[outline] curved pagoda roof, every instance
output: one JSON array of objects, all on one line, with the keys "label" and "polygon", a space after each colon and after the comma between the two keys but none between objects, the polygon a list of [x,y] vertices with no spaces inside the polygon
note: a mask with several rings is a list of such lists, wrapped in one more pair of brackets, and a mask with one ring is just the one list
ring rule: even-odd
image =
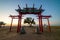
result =
[{"label": "curved pagoda roof", "polygon": [[19,5],[18,7],[20,8],[15,10],[18,12],[20,12],[24,14],[27,13],[40,13],[38,12],[42,13],[44,11],[41,7],[41,5],[39,9],[32,7],[33,8],[29,7],[28,7],[21,9]]}]

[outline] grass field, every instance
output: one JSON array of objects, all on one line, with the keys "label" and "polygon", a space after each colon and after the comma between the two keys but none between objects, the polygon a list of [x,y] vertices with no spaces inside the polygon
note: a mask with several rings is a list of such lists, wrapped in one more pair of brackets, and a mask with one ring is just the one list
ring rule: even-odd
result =
[{"label": "grass field", "polygon": [[44,32],[40,34],[36,34],[34,30],[36,30],[36,28],[34,27],[25,27],[26,33],[27,34],[21,34],[16,32],[16,29],[18,28],[14,27],[13,27],[11,32],[9,32],[9,28],[3,27],[5,28],[0,28],[0,40],[60,40],[60,26],[51,26],[51,32],[48,32],[48,30],[44,30]]}]

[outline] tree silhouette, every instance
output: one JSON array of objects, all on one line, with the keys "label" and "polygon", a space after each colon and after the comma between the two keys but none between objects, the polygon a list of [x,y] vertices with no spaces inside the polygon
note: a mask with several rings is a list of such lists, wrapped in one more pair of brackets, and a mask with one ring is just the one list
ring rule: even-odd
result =
[{"label": "tree silhouette", "polygon": [[0,22],[0,29],[2,26],[3,25],[7,24],[3,22]]},{"label": "tree silhouette", "polygon": [[34,19],[30,18],[32,17],[26,17],[28,18],[24,19],[24,24],[27,23],[30,25],[31,28],[33,23],[34,25],[35,23]]}]

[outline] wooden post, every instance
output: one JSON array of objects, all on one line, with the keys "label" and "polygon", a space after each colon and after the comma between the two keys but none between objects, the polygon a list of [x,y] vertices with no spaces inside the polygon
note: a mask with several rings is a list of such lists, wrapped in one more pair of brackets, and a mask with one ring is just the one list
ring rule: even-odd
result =
[{"label": "wooden post", "polygon": [[39,26],[40,32],[43,32],[43,28],[42,21],[42,17],[43,16],[39,15]]},{"label": "wooden post", "polygon": [[48,25],[48,31],[51,32],[50,23],[48,18],[47,17]]},{"label": "wooden post", "polygon": [[10,33],[11,31],[13,21],[13,19],[12,17],[10,28]]},{"label": "wooden post", "polygon": [[40,20],[41,24],[41,32],[43,32],[43,28],[42,21],[42,15],[40,18],[41,22]]},{"label": "wooden post", "polygon": [[39,18],[39,30],[41,31],[41,25],[40,24],[41,24],[40,20],[40,16]]},{"label": "wooden post", "polygon": [[18,19],[18,23],[17,32],[20,32],[21,28],[21,19],[22,15],[20,14],[19,13]]},{"label": "wooden post", "polygon": [[18,18],[18,23],[17,32],[19,32],[19,20]]}]

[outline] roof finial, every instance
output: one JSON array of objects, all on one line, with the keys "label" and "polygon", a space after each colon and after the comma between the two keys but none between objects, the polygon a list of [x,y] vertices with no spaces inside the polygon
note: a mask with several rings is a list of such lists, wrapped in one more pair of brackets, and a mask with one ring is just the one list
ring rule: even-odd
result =
[{"label": "roof finial", "polygon": [[21,9],[19,5],[18,4],[18,8]]},{"label": "roof finial", "polygon": [[41,5],[39,9],[42,9],[42,5]]},{"label": "roof finial", "polygon": [[27,5],[26,3],[26,7],[27,9]]},{"label": "roof finial", "polygon": [[33,3],[33,9],[35,5]]}]

